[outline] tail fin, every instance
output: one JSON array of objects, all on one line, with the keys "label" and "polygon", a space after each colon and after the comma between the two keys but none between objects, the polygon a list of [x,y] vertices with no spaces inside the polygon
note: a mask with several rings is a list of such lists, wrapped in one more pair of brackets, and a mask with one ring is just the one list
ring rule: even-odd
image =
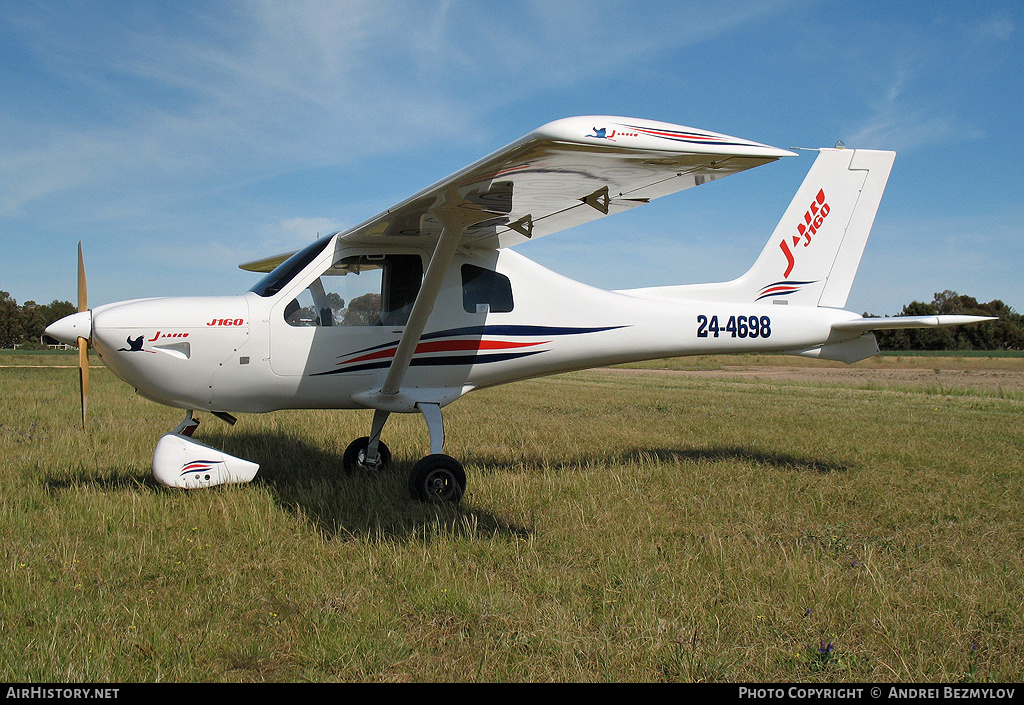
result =
[{"label": "tail fin", "polygon": [[895,152],[841,149],[821,149],[805,179],[755,263],[743,276],[731,282],[636,289],[621,293],[654,298],[703,298],[733,302],[774,301],[797,305],[841,308],[845,305],[895,157]]},{"label": "tail fin", "polygon": [[750,270],[735,283],[755,300],[778,298],[795,304],[844,308],[863,253],[895,156],[895,152],[839,149],[822,149],[764,249]]}]

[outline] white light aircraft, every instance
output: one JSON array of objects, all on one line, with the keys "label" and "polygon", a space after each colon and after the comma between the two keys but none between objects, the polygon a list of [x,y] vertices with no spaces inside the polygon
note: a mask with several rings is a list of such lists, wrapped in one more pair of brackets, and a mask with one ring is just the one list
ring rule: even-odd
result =
[{"label": "white light aircraft", "polygon": [[745,274],[730,282],[605,291],[565,278],[526,259],[509,247],[652,201],[795,153],[725,135],[648,120],[604,116],[569,118],[550,123],[357,226],[314,241],[301,250],[240,265],[245,270],[268,273],[249,292],[235,296],[155,298],[88,307],[79,245],[79,311],[49,326],[49,336],[79,346],[83,425],[88,391],[88,347],[95,349],[110,370],[148,399],[187,411],[182,424],[159,440],[152,463],[156,480],[170,487],[192,488],[252,480],[259,466],[193,440],[198,409],[234,423],[236,414],[300,408],[373,409],[368,436],[354,440],[342,457],[345,470],[387,468],[392,457],[381,436],[390,413],[421,413],[429,430],[430,453],[416,463],[408,480],[412,497],[427,502],[459,502],[467,484],[461,463],[444,453],[443,408],[473,390],[544,375],[638,360],[697,354],[775,352],[853,363],[879,352],[872,330],[958,325],[987,319],[969,316],[868,318],[843,310],[895,156],[894,152],[839,148],[822,149],[757,260]]}]

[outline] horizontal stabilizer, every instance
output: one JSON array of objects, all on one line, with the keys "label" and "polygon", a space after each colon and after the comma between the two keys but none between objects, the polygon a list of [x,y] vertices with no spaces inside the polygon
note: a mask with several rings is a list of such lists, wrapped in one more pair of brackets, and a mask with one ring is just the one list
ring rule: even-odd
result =
[{"label": "horizontal stabilizer", "polygon": [[906,329],[944,327],[976,323],[997,319],[993,317],[988,317],[965,315],[928,315],[924,316],[900,316],[888,318],[859,318],[832,324],[832,330],[836,332],[864,332],[887,329]]}]

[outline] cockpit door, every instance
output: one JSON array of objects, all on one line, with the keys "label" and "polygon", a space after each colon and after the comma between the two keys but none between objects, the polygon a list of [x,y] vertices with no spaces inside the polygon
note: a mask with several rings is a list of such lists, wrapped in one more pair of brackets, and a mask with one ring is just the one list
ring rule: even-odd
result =
[{"label": "cockpit door", "polygon": [[285,296],[271,310],[270,333],[270,364],[274,373],[283,376],[316,376],[328,379],[340,376],[367,375],[386,368],[390,362],[388,351],[400,338],[423,277],[422,257],[418,254],[379,254],[341,250],[332,263],[295,296]]}]

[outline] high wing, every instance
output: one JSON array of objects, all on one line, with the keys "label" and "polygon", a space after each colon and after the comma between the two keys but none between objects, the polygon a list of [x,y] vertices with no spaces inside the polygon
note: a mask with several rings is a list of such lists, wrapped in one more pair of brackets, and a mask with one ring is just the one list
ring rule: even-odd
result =
[{"label": "high wing", "polygon": [[[459,246],[470,248],[504,248],[649,202],[657,198],[788,156],[794,156],[792,152],[720,134],[661,122],[620,117],[587,116],[562,119],[548,124],[342,234],[344,241],[355,244],[400,245],[435,243],[444,228],[437,212],[455,208],[473,212],[459,238]],[[288,253],[240,265],[243,270],[269,272],[292,253]]]},{"label": "high wing", "polygon": [[[447,270],[457,248],[503,248],[640,205],[659,197],[775,160],[793,153],[732,137],[659,122],[610,117],[576,117],[553,122],[430,187],[356,227],[336,235],[344,243],[382,248],[415,245],[433,249],[422,282],[382,386],[366,398],[367,405],[376,409],[365,457],[375,464],[379,434],[390,412],[420,410],[428,421],[432,438],[440,437],[440,403],[421,398],[422,391],[403,389],[403,381],[434,305]],[[240,266],[251,271],[268,271],[285,259],[285,255]]]}]

